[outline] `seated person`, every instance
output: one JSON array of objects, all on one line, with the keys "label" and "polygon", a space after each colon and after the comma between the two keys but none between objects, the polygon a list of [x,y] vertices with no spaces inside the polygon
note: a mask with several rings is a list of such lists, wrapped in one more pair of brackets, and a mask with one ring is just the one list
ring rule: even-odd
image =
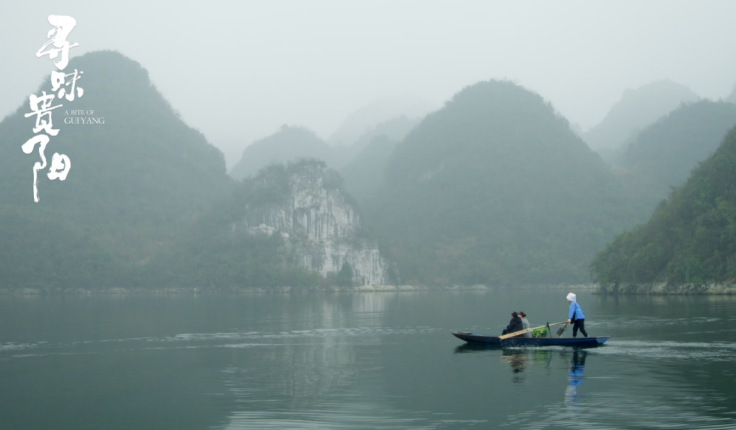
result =
[{"label": "seated person", "polygon": [[[522,319],[523,329],[530,329],[531,327],[529,321],[527,320],[525,312],[521,311],[517,313],[521,318]],[[532,337],[532,334],[529,332],[522,335],[520,336],[525,337]]]},{"label": "seated person", "polygon": [[517,312],[512,312],[512,318],[509,324],[505,330],[504,328],[502,335],[516,332],[524,329],[522,319],[518,316]]}]

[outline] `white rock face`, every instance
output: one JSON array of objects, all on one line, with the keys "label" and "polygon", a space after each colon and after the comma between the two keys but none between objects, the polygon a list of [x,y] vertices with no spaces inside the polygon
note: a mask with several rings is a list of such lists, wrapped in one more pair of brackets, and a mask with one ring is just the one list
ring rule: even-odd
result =
[{"label": "white rock face", "polygon": [[354,285],[383,285],[387,283],[386,272],[388,265],[384,258],[380,255],[377,242],[356,236],[360,229],[360,220],[352,205],[347,202],[343,193],[339,189],[324,185],[329,179],[331,174],[324,165],[316,162],[305,164],[289,177],[290,196],[286,202],[279,204],[271,204],[258,207],[246,207],[244,217],[241,222],[233,226],[234,230],[244,230],[250,234],[264,234],[271,235],[278,230],[287,241],[287,252],[301,267],[318,272],[323,277],[335,277],[346,261],[352,267]]}]

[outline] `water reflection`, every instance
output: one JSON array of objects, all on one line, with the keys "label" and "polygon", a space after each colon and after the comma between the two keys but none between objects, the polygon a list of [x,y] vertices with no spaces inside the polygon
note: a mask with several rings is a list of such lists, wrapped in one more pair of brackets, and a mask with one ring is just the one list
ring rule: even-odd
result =
[{"label": "water reflection", "polygon": [[381,317],[388,307],[388,301],[396,297],[396,293],[373,293],[371,294],[356,294],[352,295],[352,308],[353,312],[374,313]]},{"label": "water reflection", "polygon": [[602,347],[584,350],[560,347],[503,348],[490,345],[461,344],[448,331],[497,332],[498,318],[510,302],[524,303],[526,312],[546,318],[550,302],[559,302],[559,291],[519,291],[488,294],[422,293],[168,297],[86,298],[0,298],[0,380],[0,415],[5,429],[151,428],[184,430],[210,428],[247,429],[455,429],[504,427],[543,430],[561,428],[581,430],[623,428],[735,429],[736,298],[610,298],[579,294],[591,318],[590,329],[613,338]]},{"label": "water reflection", "polygon": [[230,414],[226,429],[292,428],[296,429],[339,428],[344,425],[350,428],[370,428],[370,423],[382,419],[379,415],[392,415],[392,406],[379,403],[381,399],[370,390],[356,395],[355,386],[358,379],[380,368],[370,364],[375,357],[370,352],[386,332],[379,327],[383,311],[393,298],[388,294],[369,294],[349,296],[328,295],[311,301],[290,313],[285,320],[277,343],[257,351],[249,350],[249,357],[225,369],[223,379],[239,405]]},{"label": "water reflection", "polygon": [[531,366],[536,367],[544,367],[548,368],[551,362],[552,351],[543,349],[530,348],[528,349],[504,349],[502,354],[501,359],[504,364],[508,365],[513,375],[512,382],[517,383],[521,383],[525,380],[522,374],[526,368]]},{"label": "water reflection", "polygon": [[574,350],[572,357],[571,366],[569,372],[569,384],[565,392],[565,402],[569,404],[576,401],[578,396],[577,389],[583,381],[585,377],[584,372],[585,363],[587,352],[583,350]]},{"label": "water reflection", "polygon": [[[308,404],[318,397],[352,384],[357,373],[355,345],[350,337],[337,335],[338,331],[349,325],[349,319],[346,308],[328,297],[305,308],[293,319],[310,322],[319,329],[311,330],[336,334],[331,336],[311,336],[311,331],[283,331],[283,335],[297,335],[279,344],[277,348],[268,348],[261,352],[263,366],[255,369],[251,362],[244,366],[227,369],[228,385],[235,387],[242,386],[250,386],[252,379],[258,380],[260,391],[269,393],[270,396],[284,396],[296,402],[304,400]],[[248,396],[252,394],[251,390],[245,390]]]},{"label": "water reflection", "polygon": [[466,343],[455,348],[455,353],[468,353],[484,351],[498,351],[500,354],[501,362],[509,368],[513,376],[512,381],[515,383],[522,383],[525,379],[523,373],[529,366],[549,368],[552,358],[552,350],[536,348],[511,348],[494,345],[478,343]]},{"label": "water reflection", "polygon": [[466,343],[456,347],[454,351],[456,353],[470,353],[474,352],[483,351],[495,350],[500,351],[504,349],[504,347],[498,345],[479,343]]},{"label": "water reflection", "polygon": [[523,351],[509,350],[504,350],[501,357],[504,363],[510,366],[511,370],[514,375],[512,379],[513,383],[520,383],[524,382],[524,375],[520,375],[525,369],[528,363],[527,353]]}]

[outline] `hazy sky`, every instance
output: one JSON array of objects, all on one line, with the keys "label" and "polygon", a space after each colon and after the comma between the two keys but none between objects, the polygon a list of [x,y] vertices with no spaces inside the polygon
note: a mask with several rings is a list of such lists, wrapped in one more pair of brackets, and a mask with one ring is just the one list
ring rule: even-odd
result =
[{"label": "hazy sky", "polygon": [[129,1],[121,2],[56,0],[0,3],[0,39],[4,60],[0,78],[0,116],[6,115],[26,101],[52,67],[47,57],[36,58],[35,53],[46,40],[49,14],[71,15],[78,23],[68,39],[81,45],[71,50],[72,57],[98,49],[117,49],[147,68],[154,83],[190,125],[200,130],[231,158],[253,140],[273,133],[281,124],[304,125],[326,139],[355,110],[378,99],[393,97],[424,100],[438,106],[468,84],[493,78],[507,78],[541,94],[565,116],[585,130],[597,124],[625,90],[665,78],[688,86],[702,97],[717,99],[728,96],[736,82],[736,1],[501,1],[264,1]]}]

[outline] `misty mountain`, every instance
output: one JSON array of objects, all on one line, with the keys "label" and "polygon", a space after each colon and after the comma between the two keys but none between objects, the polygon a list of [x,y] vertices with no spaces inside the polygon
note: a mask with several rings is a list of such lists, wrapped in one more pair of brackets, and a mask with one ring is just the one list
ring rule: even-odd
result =
[{"label": "misty mountain", "polygon": [[383,136],[391,140],[400,141],[421,121],[418,119],[412,119],[402,115],[377,124],[366,131],[363,135],[358,138],[350,148],[353,154],[351,160],[356,156],[377,137]]},{"label": "misty mountain", "polygon": [[621,176],[626,183],[630,193],[639,195],[644,199],[647,213],[651,213],[658,202],[668,196],[671,187],[679,187],[686,181],[693,169],[715,152],[720,145],[728,131],[736,125],[736,105],[728,103],[704,100],[682,105],[641,132],[627,148],[623,158]]},{"label": "misty mountain", "polygon": [[362,107],[350,115],[327,140],[330,145],[337,146],[352,146],[359,140],[380,124],[397,117],[420,118],[435,108],[430,104],[421,100],[409,98],[392,98],[379,100]]},{"label": "misty mountain", "polygon": [[347,164],[340,170],[345,182],[346,189],[363,204],[380,190],[383,185],[389,158],[395,147],[420,121],[401,116],[379,124],[360,138],[350,149],[355,154]]},{"label": "misty mountain", "polygon": [[293,163],[268,165],[254,176],[245,178],[228,198],[217,203],[178,244],[152,263],[145,277],[148,282],[163,285],[209,288],[254,287],[313,287],[319,285],[334,285],[341,272],[348,272],[345,285],[385,285],[389,266],[378,250],[377,241],[363,237],[360,215],[352,197],[344,190],[339,173],[328,168],[323,160],[303,159]]},{"label": "misty mountain", "polygon": [[700,98],[686,86],[666,80],[662,80],[645,85],[637,89],[628,89],[624,92],[621,100],[614,105],[604,119],[597,125],[584,134],[583,138],[590,147],[601,154],[606,160],[614,156],[616,151],[623,147],[640,131],[677,107],[684,102],[696,101]]},{"label": "misty mountain", "polygon": [[669,281],[675,283],[700,283],[736,279],[736,129],[732,129],[714,154],[695,169],[684,185],[676,189],[668,199],[660,204],[648,223],[621,234],[610,244],[599,253],[591,265],[594,274],[601,283],[635,283]]},{"label": "misty mountain", "polygon": [[262,168],[274,163],[283,163],[292,162],[304,158],[312,158],[325,161],[329,167],[338,170],[343,168],[361,152],[375,136],[386,136],[399,141],[419,122],[402,116],[385,121],[367,129],[351,146],[331,146],[318,137],[315,133],[305,128],[284,126],[277,132],[246,147],[240,160],[230,172],[231,176],[238,179],[254,175]]},{"label": "misty mountain", "polygon": [[724,101],[736,104],[736,84],[732,92]]},{"label": "misty mountain", "polygon": [[385,185],[366,209],[382,244],[398,264],[403,281],[432,284],[517,284],[585,281],[588,276],[587,265],[597,250],[623,228],[635,224],[636,220],[616,179],[599,157],[572,131],[567,121],[538,95],[510,82],[489,80],[467,87],[454,96],[442,109],[427,116],[396,148],[389,162]]},{"label": "misty mountain", "polygon": [[[112,274],[124,265],[145,265],[150,257],[170,244],[218,199],[230,193],[234,182],[226,175],[224,160],[220,151],[208,143],[203,135],[185,124],[151,83],[147,71],[139,64],[112,50],[91,53],[72,59],[65,71],[81,70],[85,74],[75,83],[84,90],[83,96],[73,101],[56,100],[62,107],[53,111],[53,125],[61,131],[50,140],[44,154],[50,163],[54,151],[67,155],[72,163],[66,181],[48,180],[46,169],[39,172],[38,181],[39,203],[33,202],[33,164],[39,160],[38,145],[30,156],[23,153],[20,146],[34,135],[35,117],[25,118],[24,114],[30,111],[27,100],[15,113],[0,122],[0,179],[3,184],[1,213],[3,242],[17,244],[11,255],[2,262],[4,273],[18,273],[18,277],[9,276],[11,285],[36,286],[59,285],[98,286],[115,278]],[[104,124],[68,124],[81,118],[104,118]],[[52,93],[48,78],[34,94]],[[45,271],[30,270],[40,260],[44,260]],[[72,110],[83,110],[85,115],[75,115]],[[87,277],[85,269],[96,275]]]},{"label": "misty mountain", "polygon": [[233,168],[229,173],[233,178],[240,179],[254,175],[262,168],[274,163],[284,163],[301,158],[316,158],[324,161],[333,168],[339,168],[344,164],[344,160],[347,156],[345,148],[335,148],[330,146],[310,130],[300,127],[283,125],[275,134],[259,140],[246,147],[239,162]]},{"label": "misty mountain", "polygon": [[346,189],[363,205],[367,204],[367,201],[373,198],[383,187],[385,183],[386,171],[390,158],[399,141],[391,139],[385,135],[380,135],[373,138],[354,159],[341,169],[341,174],[344,179]]}]

